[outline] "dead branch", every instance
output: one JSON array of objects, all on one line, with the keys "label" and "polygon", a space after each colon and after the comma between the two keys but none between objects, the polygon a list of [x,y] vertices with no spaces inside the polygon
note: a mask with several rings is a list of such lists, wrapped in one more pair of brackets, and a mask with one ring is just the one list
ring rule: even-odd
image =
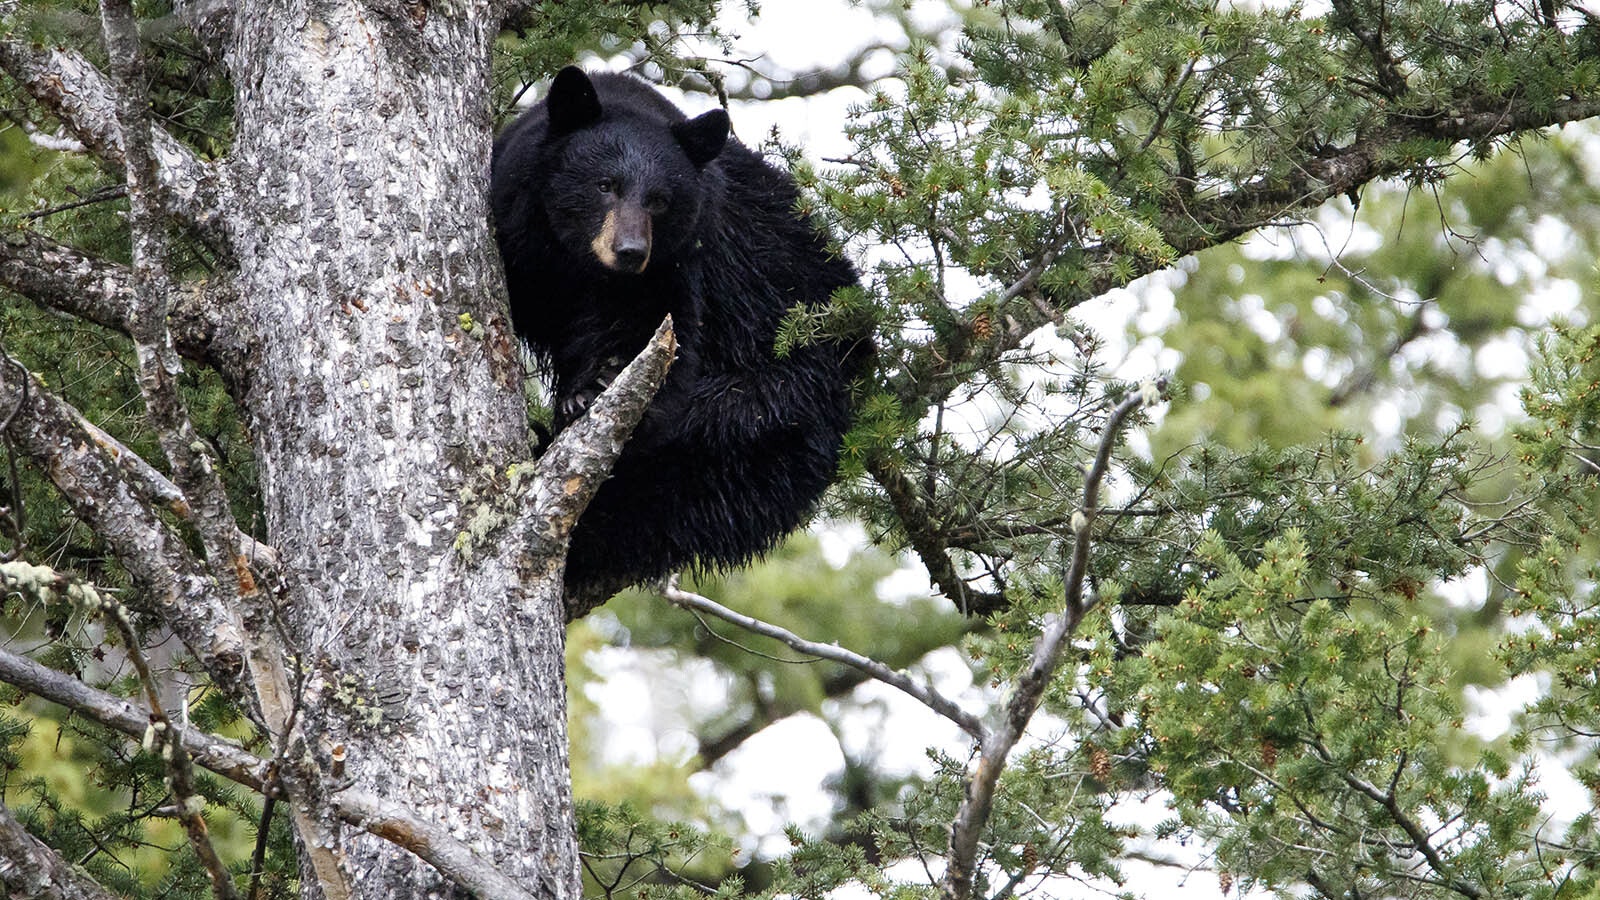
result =
[{"label": "dead branch", "polygon": [[[82,414],[49,391],[16,360],[0,352],[0,409],[13,410],[7,431],[16,448],[47,474],[78,516],[104,540],[140,588],[149,605],[139,610],[157,617],[175,633],[216,684],[223,689],[243,695],[243,639],[214,581],[152,504],[145,503],[116,460],[81,424]],[[190,515],[186,505],[174,504],[166,508],[182,517]]]},{"label": "dead branch", "polygon": [[905,672],[894,670],[880,662],[832,644],[823,644],[807,640],[783,628],[734,611],[700,595],[680,589],[675,576],[669,579],[663,593],[664,599],[681,608],[719,618],[753,633],[777,640],[802,653],[848,666],[901,691],[954,723],[973,738],[982,741],[986,736],[985,729],[977,717],[965,711],[930,685],[918,682]]},{"label": "dead branch", "polygon": [[1065,597],[1062,611],[1046,618],[1044,628],[1035,643],[1028,667],[1020,675],[998,726],[984,735],[979,760],[966,786],[965,797],[952,826],[942,893],[951,900],[966,900],[971,896],[979,837],[991,814],[996,787],[1009,755],[1036,711],[1048,684],[1059,665],[1066,640],[1073,634],[1091,605],[1083,595],[1093,521],[1098,510],[1098,489],[1108,470],[1113,449],[1128,418],[1137,408],[1157,401],[1165,384],[1147,384],[1138,392],[1119,403],[1105,425],[1093,465],[1085,476],[1082,504],[1072,520],[1073,547],[1068,568],[1063,577]]},{"label": "dead branch", "polygon": [[[115,170],[124,166],[124,135],[115,115],[111,86],[103,75],[79,53],[63,49],[34,47],[16,39],[4,38],[0,40],[0,69],[4,69],[36,100],[58,118],[83,145]],[[155,192],[165,213],[194,227],[201,235],[220,245],[228,244],[223,215],[229,206],[223,181],[215,167],[201,160],[194,152],[160,129],[151,128],[148,134],[158,163]]]},{"label": "dead branch", "polygon": [[[667,317],[643,350],[595,400],[585,414],[559,434],[537,463],[538,476],[519,503],[522,510],[513,529],[532,538],[536,556],[553,560],[562,560],[569,533],[615,462],[666,376],[677,347],[671,317]],[[566,614],[569,621],[579,617],[611,596],[594,593],[583,596],[566,596]],[[628,586],[618,583],[617,591]]]}]

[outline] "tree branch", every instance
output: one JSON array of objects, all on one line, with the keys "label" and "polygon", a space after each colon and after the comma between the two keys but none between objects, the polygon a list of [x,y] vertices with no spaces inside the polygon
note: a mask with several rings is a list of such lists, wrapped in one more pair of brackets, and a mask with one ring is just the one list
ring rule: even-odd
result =
[{"label": "tree branch", "polygon": [[[25,90],[64,123],[73,136],[115,170],[124,166],[124,134],[112,112],[116,108],[111,87],[102,74],[79,53],[58,48],[41,49],[11,38],[0,38],[0,68],[10,74]],[[164,212],[190,225],[210,241],[227,246],[224,211],[228,209],[227,192],[216,167],[201,160],[194,152],[160,129],[151,127],[148,132],[155,159],[159,161],[155,189]]]},{"label": "tree branch", "polygon": [[[210,572],[232,597],[257,591],[246,561],[239,559],[233,546],[238,529],[221,478],[194,429],[176,380],[184,370],[174,351],[167,324],[172,282],[166,264],[168,247],[157,199],[160,181],[145,86],[144,66],[130,0],[101,0],[103,33],[113,78],[110,86],[122,132],[132,246],[132,303],[128,330],[134,341],[138,365],[138,381],[147,411],[177,484],[191,506]],[[226,605],[221,611],[231,622],[234,612]]]},{"label": "tree branch", "polygon": [[[98,690],[69,675],[47,667],[25,657],[0,648],[0,681],[56,704],[136,739],[142,736],[149,723],[148,714],[123,698]],[[176,730],[195,763],[225,778],[258,791],[268,791],[270,762],[251,753],[235,742],[178,724]],[[15,568],[18,562],[0,568]]]},{"label": "tree branch", "polygon": [[1348,786],[1377,803],[1406,834],[1411,844],[1424,858],[1430,867],[1441,879],[1440,884],[1466,897],[1479,898],[1485,896],[1482,888],[1455,875],[1433,845],[1425,828],[1402,810],[1393,790],[1384,791],[1334,763],[1332,756],[1323,748],[1318,747],[1318,755],[1335,768]]},{"label": "tree branch", "polygon": [[[534,554],[555,564],[563,561],[571,530],[620,455],[624,446],[665,378],[677,347],[671,319],[668,315],[642,351],[593,402],[583,416],[559,433],[536,465],[537,476],[527,493],[516,501],[522,510],[512,533],[530,536]],[[565,600],[567,621],[577,619],[629,584],[622,583],[581,594],[567,594]]]},{"label": "tree branch", "polygon": [[753,633],[777,640],[802,653],[848,666],[901,691],[950,721],[977,740],[984,740],[986,733],[980,721],[929,685],[917,682],[904,672],[891,669],[882,663],[833,644],[823,644],[807,640],[783,628],[734,611],[700,595],[680,589],[675,576],[669,579],[662,596],[669,602],[681,608],[719,618]]},{"label": "tree branch", "polygon": [[[120,441],[73,410],[78,417],[78,423],[116,462],[128,480],[146,502],[165,508],[180,507],[185,503],[182,491],[164,475],[128,448]],[[259,542],[241,530],[236,530],[233,539],[239,555],[247,558],[252,568],[276,569],[280,561],[276,548]]]},{"label": "tree branch", "polygon": [[1407,93],[1409,88],[1404,74],[1400,72],[1396,61],[1384,45],[1383,38],[1379,32],[1364,22],[1354,5],[1354,0],[1331,0],[1334,14],[1331,18],[1333,24],[1344,27],[1353,34],[1367,51],[1384,92],[1391,100]]},{"label": "tree branch", "polygon": [[[129,334],[134,303],[133,274],[128,267],[85,254],[30,230],[18,229],[6,232],[0,240],[0,285],[48,308],[67,313],[124,334]],[[224,313],[234,300],[230,289],[219,284],[180,284],[173,293],[168,322],[175,347],[183,356],[213,365],[235,384],[244,367],[236,363],[241,338]]]},{"label": "tree branch", "polygon": [[[775,703],[761,704],[751,717],[716,736],[700,740],[696,754],[700,768],[708,768],[743,744],[748,739],[772,724],[809,709],[806,705],[780,699]],[[873,677],[868,673],[856,668],[842,668],[821,679],[820,689],[824,699],[833,699],[845,696]],[[948,641],[931,638],[927,640],[916,639],[895,649],[894,658],[910,662],[920,660],[933,651],[948,646]],[[965,621],[965,631],[969,633],[985,627],[981,620],[970,618]],[[911,637],[903,634],[902,639]]]},{"label": "tree branch", "polygon": [[[1180,197],[1157,223],[1170,246],[1183,256],[1224,243],[1261,227],[1285,222],[1335,196],[1345,195],[1373,181],[1419,169],[1414,156],[1387,152],[1405,142],[1420,139],[1454,142],[1487,140],[1519,132],[1600,116],[1600,99],[1568,99],[1536,104],[1525,100],[1491,100],[1475,95],[1442,99],[1434,110],[1390,112],[1378,125],[1362,133],[1346,147],[1306,153],[1289,177],[1263,178],[1193,204]],[[908,357],[904,370],[891,377],[888,387],[906,408],[924,408],[951,394],[970,375],[1016,349],[1027,335],[1050,322],[1052,317],[1023,296],[999,307],[996,315],[1014,318],[1016,328],[995,329],[989,338],[967,340],[958,347],[929,347]],[[1080,269],[1093,275],[1067,287],[1054,287],[1045,294],[1049,309],[1064,311],[1162,268],[1156,255],[1134,255],[1108,244],[1075,248],[1082,254]]]},{"label": "tree branch", "polygon": [[[71,505],[75,513],[104,540],[138,585],[149,606],[140,610],[156,616],[175,633],[218,686],[229,691],[241,691],[243,642],[209,576],[153,506],[139,500],[139,490],[128,480],[115,460],[80,423],[81,413],[49,392],[16,360],[0,352],[0,407],[12,410],[7,431],[17,449],[37,463]],[[186,505],[174,504],[166,508],[181,517],[190,515]]]},{"label": "tree branch", "polygon": [[193,851],[211,880],[213,893],[220,900],[240,900],[230,875],[212,843],[203,813],[204,804],[195,782],[192,761],[161,702],[159,689],[125,607],[109,595],[100,595],[100,610],[121,634],[126,652],[144,689],[149,710],[149,732],[160,745],[160,755],[167,772],[166,779],[175,803],[174,815],[183,826]]},{"label": "tree branch", "polygon": [[1377,126],[1356,137],[1347,146],[1301,160],[1290,178],[1260,179],[1171,215],[1162,229],[1179,252],[1192,252],[1230,240],[1257,228],[1284,220],[1285,215],[1315,206],[1332,197],[1347,194],[1372,181],[1401,174],[1417,168],[1417,161],[1406,154],[1391,154],[1386,151],[1409,140],[1426,139],[1450,142],[1481,141],[1600,115],[1600,99],[1565,100],[1536,105],[1522,100],[1495,101],[1471,95],[1449,105],[1431,110],[1392,112]]},{"label": "tree branch", "polygon": [[539,896],[501,873],[491,861],[479,856],[466,844],[452,837],[444,828],[418,819],[402,806],[365,792],[347,791],[334,796],[336,810],[342,820],[409,851],[430,864],[442,874],[477,897],[498,900],[535,900]]},{"label": "tree branch", "polygon": [[117,900],[116,896],[95,882],[87,875],[72,866],[52,849],[31,835],[0,801],[0,886],[6,890],[5,896],[17,900]]},{"label": "tree branch", "polygon": [[927,570],[934,585],[965,614],[979,616],[991,613],[1003,607],[1005,598],[1002,593],[973,590],[960,575],[947,552],[950,541],[942,532],[929,510],[927,504],[904,474],[892,468],[881,456],[874,454],[866,459],[867,471],[884,491],[904,529],[910,544]]},{"label": "tree branch", "polygon": [[1008,756],[1035,713],[1050,680],[1058,666],[1067,638],[1074,632],[1091,605],[1083,599],[1083,584],[1087,573],[1091,528],[1098,509],[1098,489],[1109,467],[1111,455],[1125,422],[1134,411],[1159,399],[1163,383],[1148,384],[1116,406],[1105,425],[1093,465],[1085,476],[1082,505],[1072,520],[1073,550],[1063,581],[1065,594],[1062,612],[1049,616],[1034,646],[1029,665],[1020,676],[999,726],[985,734],[977,767],[967,783],[964,800],[952,825],[942,892],[949,900],[966,900],[972,895],[978,840],[992,810],[994,794]]},{"label": "tree branch", "polygon": [[564,476],[562,483],[555,484],[553,479],[543,479],[543,489],[533,493],[533,517],[547,522],[546,539],[563,541],[611,468],[667,374],[677,347],[671,317],[666,317],[646,346],[592,403],[586,413],[557,436],[539,462],[540,472]]},{"label": "tree branch", "polygon": [[[444,876],[480,897],[529,900],[535,895],[500,874],[492,862],[476,855],[469,846],[434,825],[418,819],[404,808],[364,792],[346,791],[334,795],[330,805],[341,820],[404,848],[434,866]],[[0,648],[0,680],[134,738],[142,736],[149,724],[149,715],[124,699],[90,687],[72,677]],[[262,793],[273,792],[277,787],[270,775],[272,763],[252,754],[233,742],[192,728],[172,726],[196,764]],[[5,858],[4,845],[0,843],[0,859]],[[81,900],[101,900],[85,895]]]}]

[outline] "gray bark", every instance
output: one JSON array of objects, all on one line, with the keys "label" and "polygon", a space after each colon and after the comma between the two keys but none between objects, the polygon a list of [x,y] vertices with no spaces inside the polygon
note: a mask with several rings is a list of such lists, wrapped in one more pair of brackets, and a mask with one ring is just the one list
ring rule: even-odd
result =
[{"label": "gray bark", "polygon": [[[566,747],[560,576],[511,535],[483,537],[468,524],[485,518],[486,473],[500,473],[527,451],[525,414],[485,201],[490,139],[488,60],[496,23],[482,4],[436,4],[419,17],[359,3],[240,2],[226,53],[237,93],[236,144],[226,169],[234,197],[228,229],[238,263],[239,314],[251,335],[245,404],[257,446],[270,539],[277,548],[289,598],[282,611],[297,660],[308,675],[300,720],[308,754],[324,771],[461,837],[506,874],[544,897],[577,896],[577,871]],[[450,895],[441,877],[411,854],[354,828],[330,826],[332,853],[355,897],[394,898]],[[336,894],[327,872],[306,874]]]},{"label": "gray bark", "polygon": [[0,888],[5,897],[15,900],[116,900],[115,896],[102,888],[86,875],[66,863],[48,847],[29,834],[4,804],[0,802]]},{"label": "gray bark", "polygon": [[[78,55],[0,39],[0,66],[99,157],[126,172],[135,265],[122,267],[27,233],[0,243],[0,283],[46,306],[123,331],[136,340],[142,391],[171,476],[127,450],[0,351],[0,428],[54,483],[132,575],[146,615],[171,629],[219,687],[236,695],[271,738],[272,758],[254,759],[203,734],[182,735],[196,763],[283,800],[297,837],[306,898],[577,897],[579,884],[565,729],[562,562],[567,535],[661,382],[675,347],[670,324],[532,467],[516,340],[510,329],[486,200],[490,149],[489,52],[501,11],[486,2],[414,3],[383,0],[202,0],[179,5],[226,61],[235,89],[235,143],[226,160],[202,164],[150,121],[127,4],[107,4],[109,78]],[[216,368],[245,411],[255,443],[270,545],[246,538],[232,520],[203,442],[196,440],[174,381],[181,368],[174,350]],[[1,653],[0,678],[125,731],[141,727],[133,706]],[[233,263],[202,286],[179,286],[165,268],[167,219],[196,228]]]}]

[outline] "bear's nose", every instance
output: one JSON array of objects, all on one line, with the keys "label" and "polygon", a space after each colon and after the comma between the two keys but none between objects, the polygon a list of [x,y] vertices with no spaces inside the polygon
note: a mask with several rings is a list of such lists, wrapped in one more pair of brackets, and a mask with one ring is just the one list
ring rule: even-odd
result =
[{"label": "bear's nose", "polygon": [[639,272],[643,270],[648,260],[650,249],[648,243],[639,239],[620,238],[615,244],[614,249],[617,269],[629,272]]}]

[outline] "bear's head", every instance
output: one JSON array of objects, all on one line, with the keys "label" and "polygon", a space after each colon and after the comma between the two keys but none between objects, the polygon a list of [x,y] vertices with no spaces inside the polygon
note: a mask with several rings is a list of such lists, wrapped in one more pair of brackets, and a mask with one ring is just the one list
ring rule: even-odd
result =
[{"label": "bear's head", "polygon": [[692,243],[707,196],[707,165],[721,153],[729,134],[729,119],[721,108],[687,120],[656,94],[647,103],[623,93],[603,104],[593,82],[580,68],[566,67],[555,77],[546,100],[549,124],[546,140],[559,151],[550,153],[545,199],[549,220],[562,245],[577,252],[585,246],[595,262],[610,272],[635,275],[667,262]]}]

